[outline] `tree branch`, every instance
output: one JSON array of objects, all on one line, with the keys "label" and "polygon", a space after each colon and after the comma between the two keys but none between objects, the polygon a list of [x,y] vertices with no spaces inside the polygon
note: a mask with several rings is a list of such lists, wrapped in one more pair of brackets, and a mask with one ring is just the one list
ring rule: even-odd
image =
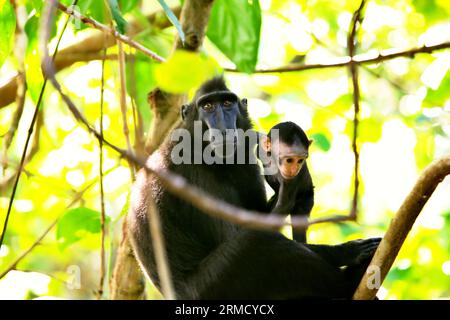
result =
[{"label": "tree branch", "polygon": [[[387,50],[383,52],[379,52],[377,56],[372,58],[365,58],[366,54],[355,55],[353,59],[347,56],[334,59],[337,62],[332,62],[312,64],[290,64],[285,66],[269,69],[258,69],[253,72],[256,73],[272,73],[295,72],[307,70],[343,67],[353,64],[361,65],[379,63],[401,57],[407,57],[412,58],[416,55],[422,53],[431,53],[435,51],[450,48],[450,42],[445,42],[440,44],[428,46],[424,46],[410,49],[405,51],[393,52],[393,49]],[[235,69],[226,68],[225,71],[232,72],[240,72],[239,70]]]},{"label": "tree branch", "polygon": [[[358,74],[358,65],[351,63],[349,67],[353,88],[353,104],[354,110],[353,127],[352,148],[354,156],[354,191],[351,208],[350,215],[351,218],[356,220],[358,209],[359,185],[359,148],[357,143],[360,111],[360,92]],[[358,9],[354,12],[347,41],[348,52],[351,59],[353,59],[355,55],[357,42],[356,37],[357,30],[363,19],[362,14],[365,4],[365,0],[362,0]]]},{"label": "tree branch", "polygon": [[[106,218],[104,196],[103,179],[103,126],[103,118],[104,114],[103,110],[104,104],[104,94],[105,72],[105,59],[102,60],[101,86],[100,93],[100,134],[102,139],[98,139],[99,145],[99,174],[100,202],[101,232],[101,239],[100,262],[100,268],[99,287],[97,293],[97,299],[101,299],[103,293],[105,274],[106,267],[105,260],[105,244],[106,228],[105,224]],[[107,49],[106,50],[106,46],[103,51],[103,57],[105,58]]]},{"label": "tree branch", "polygon": [[159,277],[161,281],[161,287],[163,295],[166,299],[171,300],[175,300],[176,298],[175,292],[173,287],[171,274],[166,253],[165,244],[164,239],[161,232],[162,226],[159,218],[159,214],[154,201],[153,197],[148,197],[148,208],[147,217],[149,222],[150,228],[150,232],[152,239],[152,244],[154,248],[155,254],[156,265]]},{"label": "tree branch", "polygon": [[[390,269],[396,258],[400,249],[420,212],[438,185],[446,176],[450,174],[450,156],[446,156],[432,163],[423,171],[412,190],[403,203],[394,217],[371,262],[369,268],[374,267],[379,268],[381,284]],[[371,274],[365,273],[353,297],[358,300],[374,298],[379,288],[370,289],[368,285]]]},{"label": "tree branch", "polygon": [[71,8],[69,8],[62,4],[58,2],[58,9],[70,16],[71,16],[94,28],[111,35],[119,41],[127,44],[132,47],[141,52],[152,59],[158,62],[162,62],[166,60],[159,55],[133,40],[128,36],[120,34],[119,32],[106,26],[91,18],[85,16],[76,11]]}]

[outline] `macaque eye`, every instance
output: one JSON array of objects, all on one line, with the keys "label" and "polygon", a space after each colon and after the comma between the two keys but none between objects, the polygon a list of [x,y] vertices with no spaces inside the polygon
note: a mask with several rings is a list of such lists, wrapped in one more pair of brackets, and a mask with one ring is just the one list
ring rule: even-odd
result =
[{"label": "macaque eye", "polygon": [[202,108],[207,112],[211,112],[215,110],[215,109],[214,105],[210,103],[206,103]]},{"label": "macaque eye", "polygon": [[286,160],[287,163],[292,163],[293,161],[293,159],[291,158],[289,158],[287,159]]},{"label": "macaque eye", "polygon": [[225,101],[224,101],[223,105],[227,107],[230,106],[231,106],[232,102],[231,104],[231,101],[227,100]]},{"label": "macaque eye", "polygon": [[299,159],[298,161],[298,165],[299,164],[303,163],[303,159]]}]

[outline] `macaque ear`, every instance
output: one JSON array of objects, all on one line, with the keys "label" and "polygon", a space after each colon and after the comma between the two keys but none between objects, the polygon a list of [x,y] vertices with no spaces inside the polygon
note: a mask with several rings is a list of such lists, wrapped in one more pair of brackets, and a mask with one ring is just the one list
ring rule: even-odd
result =
[{"label": "macaque ear", "polygon": [[311,139],[309,141],[309,145],[307,146],[310,146],[313,142],[315,140]]},{"label": "macaque ear", "polygon": [[187,116],[188,111],[189,107],[189,105],[187,104],[185,104],[181,106],[181,115],[183,120],[185,120],[185,119]]},{"label": "macaque ear", "polygon": [[260,144],[264,151],[267,152],[271,152],[271,139],[266,135],[261,135],[260,140]]}]

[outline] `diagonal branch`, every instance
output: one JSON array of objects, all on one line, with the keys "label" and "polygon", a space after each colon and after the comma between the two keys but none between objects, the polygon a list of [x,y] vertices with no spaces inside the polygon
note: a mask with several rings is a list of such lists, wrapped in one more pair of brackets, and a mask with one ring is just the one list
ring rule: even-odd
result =
[{"label": "diagonal branch", "polygon": [[414,223],[424,206],[440,182],[448,175],[450,175],[450,156],[446,156],[430,164],[421,174],[412,190],[406,198],[396,214],[395,215],[370,264],[368,270],[377,270],[377,274],[370,274],[366,272],[359,285],[353,297],[358,300],[374,298],[380,286],[373,286],[370,278],[374,276],[379,278],[379,285],[382,283],[395,260],[397,255]]}]

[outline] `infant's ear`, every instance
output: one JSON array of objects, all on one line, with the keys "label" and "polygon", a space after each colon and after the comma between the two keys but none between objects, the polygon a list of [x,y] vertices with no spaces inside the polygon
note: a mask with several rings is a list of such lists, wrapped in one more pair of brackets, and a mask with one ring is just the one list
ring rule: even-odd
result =
[{"label": "infant's ear", "polygon": [[309,141],[309,145],[307,146],[310,146],[313,142],[315,140],[311,139]]},{"label": "infant's ear", "polygon": [[260,145],[263,149],[264,151],[269,152],[271,151],[271,138],[264,134],[261,134],[260,139]]}]

